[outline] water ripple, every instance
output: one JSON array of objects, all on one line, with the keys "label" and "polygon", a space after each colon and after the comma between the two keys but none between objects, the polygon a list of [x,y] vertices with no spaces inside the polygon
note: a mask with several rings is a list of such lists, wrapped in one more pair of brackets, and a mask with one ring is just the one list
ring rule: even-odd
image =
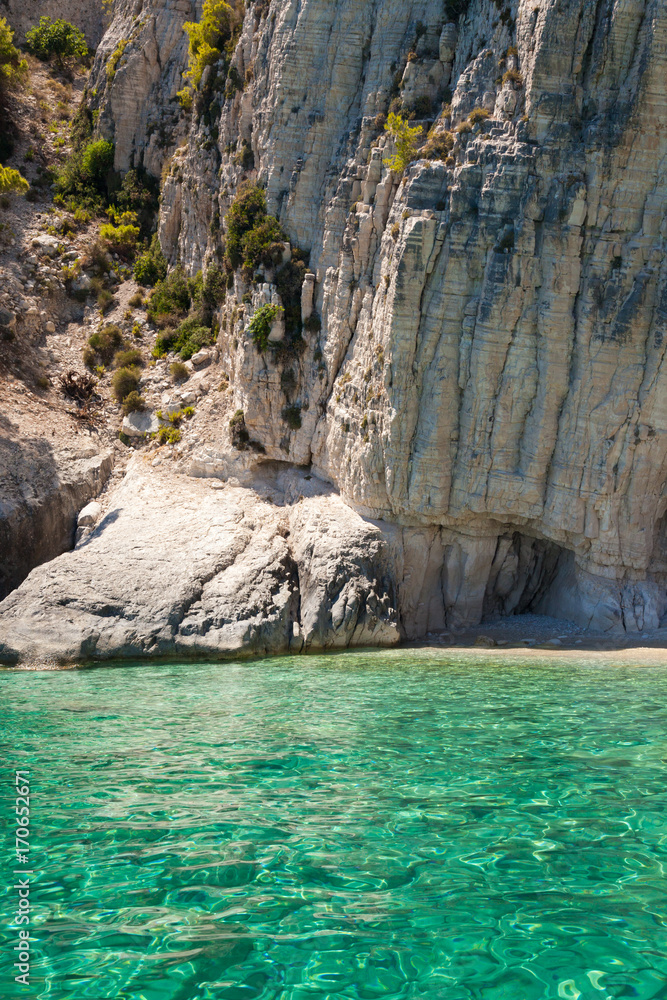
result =
[{"label": "water ripple", "polygon": [[[33,935],[32,995],[39,1000],[413,1000],[659,1000],[667,995],[667,920],[663,901],[667,860],[667,668],[487,662],[450,653],[402,652],[359,653],[254,663],[2,675],[2,744],[7,767],[30,767],[32,794]],[[2,893],[2,997],[26,996],[12,981],[14,894],[9,886]],[[0,807],[8,829],[14,804],[5,792]]]}]

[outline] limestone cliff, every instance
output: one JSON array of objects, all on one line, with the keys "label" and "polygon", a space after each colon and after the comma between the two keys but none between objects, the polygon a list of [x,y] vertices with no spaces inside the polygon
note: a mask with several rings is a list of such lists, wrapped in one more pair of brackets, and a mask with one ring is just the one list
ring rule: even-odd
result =
[{"label": "limestone cliff", "polygon": [[[113,22],[99,49],[91,85],[101,130],[116,142],[116,167],[144,166],[163,179],[159,236],[166,254],[193,272],[220,258],[226,213],[243,179],[259,181],[292,243],[309,254],[301,317],[319,317],[303,331],[304,349],[289,356],[259,352],[245,332],[258,305],[279,300],[271,269],[251,287],[237,274],[220,314],[219,363],[231,383],[226,416],[240,410],[257,452],[238,454],[232,446],[200,447],[182,459],[192,475],[227,475],[271,459],[311,468],[362,516],[382,521],[403,635],[529,609],[564,616],[598,629],[636,631],[657,626],[667,611],[667,372],[664,359],[667,316],[666,216],[667,8],[658,0],[278,0],[246,3],[243,27],[225,78],[186,117],[175,100],[188,54],[182,23],[201,14],[201,6],[184,0],[117,0]],[[416,158],[401,179],[388,168],[384,117],[397,96],[454,143],[440,158]],[[104,70],[120,41],[126,41],[115,75]]]}]

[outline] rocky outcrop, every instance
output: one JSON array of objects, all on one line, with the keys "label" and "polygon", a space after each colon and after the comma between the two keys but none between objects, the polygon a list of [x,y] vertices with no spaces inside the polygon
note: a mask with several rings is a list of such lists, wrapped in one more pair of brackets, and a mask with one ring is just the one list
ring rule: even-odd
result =
[{"label": "rocky outcrop", "polygon": [[[181,27],[194,8],[176,0],[152,0],[139,9],[121,1],[94,70],[101,129],[115,138],[117,167],[142,164],[164,178],[159,234],[166,254],[193,272],[221,259],[226,213],[241,180],[260,182],[293,245],[308,253],[310,274],[301,292],[302,318],[314,316],[296,350],[258,350],[247,333],[250,317],[262,304],[282,301],[270,267],[250,287],[237,272],[220,313],[219,366],[229,385],[220,419],[227,440],[201,449],[183,468],[199,475],[230,475],[271,459],[307,467],[335,488],[354,515],[381,525],[384,577],[404,635],[417,635],[434,626],[473,624],[485,616],[527,610],[564,615],[595,629],[630,632],[656,627],[667,611],[667,424],[665,215],[667,8],[657,0],[563,0],[449,3],[433,0],[281,0],[247,5],[242,31],[231,61],[186,122],[174,109],[187,51]],[[416,158],[401,179],[389,169],[383,119],[393,99],[414,110],[438,133],[452,132],[436,159]],[[238,454],[225,428],[238,412],[255,451]],[[127,37],[115,74],[107,76],[104,63]],[[322,595],[305,618],[315,621],[332,600]]]},{"label": "rocky outcrop", "polygon": [[124,173],[131,168],[144,168],[159,177],[164,164],[185,132],[177,92],[183,87],[182,74],[187,62],[188,41],[183,29],[184,22],[196,20],[201,14],[202,0],[160,0],[159,4],[141,0],[116,0],[113,20],[97,51],[89,83],[90,104],[99,115],[98,131],[115,143],[115,169]]},{"label": "rocky outcrop", "polygon": [[326,485],[299,474],[257,477],[252,490],[230,486],[213,490],[208,483],[152,471],[136,458],[103,518],[74,550],[38,569],[3,603],[0,633],[0,662],[56,663],[166,655],[220,657],[345,647],[351,645],[392,645],[400,638],[396,612],[391,604],[385,545],[381,530],[353,513]]},{"label": "rocky outcrop", "polygon": [[94,50],[99,43],[109,19],[105,16],[100,0],[0,0],[0,17],[5,17],[16,34],[15,39],[16,44],[20,45],[24,44],[26,32],[38,22],[43,15],[49,16],[54,20],[61,18],[75,25],[84,33],[89,46]]},{"label": "rocky outcrop", "polygon": [[[194,269],[217,252],[210,220],[225,210],[242,170],[223,151],[251,144],[257,178],[266,185],[269,203],[298,244],[309,250],[322,329],[290,367],[302,427],[285,426],[282,367],[258,352],[243,334],[250,315],[267,293],[260,291],[244,309],[242,284],[226,305],[220,344],[250,434],[271,455],[314,466],[350,502],[370,515],[404,525],[438,526],[492,550],[517,533],[568,552],[547,607],[593,627],[633,630],[656,625],[667,609],[665,568],[659,542],[665,530],[666,437],[664,338],[664,144],[656,124],[665,116],[664,73],[667,12],[654,0],[592,7],[581,0],[543,5],[471,3],[458,24],[444,23],[441,4],[333,2],[273,5],[266,20],[248,19],[234,59],[240,72],[252,68],[252,83],[222,105],[217,149],[203,156],[198,125],[164,189],[163,238]],[[375,115],[388,109],[394,67],[411,93],[442,101],[451,85],[451,127],[477,106],[490,116],[456,134],[448,159],[416,161],[399,187],[386,166]],[[490,584],[484,568],[459,591],[460,608],[483,606],[471,596]]]},{"label": "rocky outcrop", "polygon": [[3,470],[0,489],[0,600],[16,588],[33,568],[53,559],[73,546],[78,512],[90,498],[99,495],[111,471],[114,461],[110,452],[98,453],[92,446],[88,453],[81,449],[53,451],[45,438],[17,441],[4,434],[6,428],[0,420],[0,466]]}]

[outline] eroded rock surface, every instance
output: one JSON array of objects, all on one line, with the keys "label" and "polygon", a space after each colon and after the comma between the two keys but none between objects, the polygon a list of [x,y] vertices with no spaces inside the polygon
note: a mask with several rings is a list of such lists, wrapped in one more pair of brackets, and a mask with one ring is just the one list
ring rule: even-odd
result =
[{"label": "eroded rock surface", "polygon": [[385,543],[378,528],[352,512],[325,484],[294,474],[281,484],[274,478],[255,481],[255,490],[239,487],[211,488],[209,483],[150,470],[137,458],[109,504],[105,516],[74,550],[37,569],[3,602],[0,626],[0,661],[25,664],[166,655],[223,657],[363,645],[391,645],[400,639],[396,612],[390,602]]},{"label": "eroded rock surface", "polygon": [[34,567],[52,559],[73,546],[78,512],[90,499],[100,493],[113,467],[112,453],[91,448],[52,449],[45,438],[11,440],[0,417],[0,554],[0,600],[20,584]]},{"label": "eroded rock surface", "polygon": [[[329,551],[322,519],[309,522],[290,546],[264,535],[267,579],[292,579],[279,554],[287,549],[306,585],[297,617],[283,584],[269,597],[235,573],[227,574],[222,605],[231,607],[233,585],[257,632],[203,614],[212,649],[287,649],[290,625],[352,642],[367,638],[354,618],[354,597],[338,607],[340,580],[385,579],[384,593],[405,636],[435,627],[473,625],[485,616],[541,611],[609,632],[655,629],[667,613],[667,519],[666,223],[667,7],[658,0],[557,0],[471,1],[454,24],[441,0],[283,0],[249,5],[226,80],[186,119],[176,101],[188,48],[181,24],[200,15],[201,5],[182,0],[119,1],[92,72],[101,132],[115,140],[117,169],[142,166],[163,179],[159,234],[166,255],[192,272],[222,259],[225,214],[244,179],[265,185],[269,208],[310,261],[299,304],[303,321],[314,317],[295,352],[259,351],[246,331],[256,308],[281,302],[273,271],[267,267],[252,287],[237,273],[219,314],[218,352],[205,377],[229,386],[219,397],[217,435],[187,439],[177,452],[180,471],[226,478],[270,460],[307,466],[336,489],[335,552],[358,549],[354,525],[376,523],[383,570],[378,576],[354,558],[318,568]],[[451,150],[436,159],[415,159],[401,179],[389,169],[382,117],[398,94],[430,111],[424,125],[453,131]],[[127,622],[103,628],[95,649],[163,650],[156,632],[125,640]],[[236,451],[228,422],[239,412],[253,450]],[[186,650],[189,636],[177,620],[164,648]],[[151,626],[170,611],[155,604]],[[249,542],[247,572],[254,581]],[[113,74],[105,69],[120,50]]]}]

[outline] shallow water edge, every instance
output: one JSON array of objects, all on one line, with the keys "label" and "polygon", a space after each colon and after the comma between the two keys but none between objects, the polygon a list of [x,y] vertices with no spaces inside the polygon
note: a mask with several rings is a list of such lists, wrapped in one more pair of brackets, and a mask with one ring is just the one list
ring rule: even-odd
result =
[{"label": "shallow water edge", "polygon": [[64,663],[24,663],[13,665],[0,664],[0,674],[23,672],[63,672],[159,666],[170,666],[174,663],[196,665],[246,665],[259,664],[269,661],[293,661],[295,666],[317,660],[320,667],[323,661],[358,656],[379,657],[388,662],[394,659],[404,665],[407,657],[413,657],[416,662],[434,658],[445,664],[464,660],[472,665],[486,665],[490,662],[505,666],[550,664],[621,667],[667,666],[667,647],[644,646],[609,648],[608,644],[599,648],[579,647],[545,649],[533,646],[520,646],[488,648],[471,645],[442,646],[425,643],[406,643],[392,647],[361,647],[280,654],[270,653],[264,654],[236,652],[225,656],[179,656],[115,658]]}]

